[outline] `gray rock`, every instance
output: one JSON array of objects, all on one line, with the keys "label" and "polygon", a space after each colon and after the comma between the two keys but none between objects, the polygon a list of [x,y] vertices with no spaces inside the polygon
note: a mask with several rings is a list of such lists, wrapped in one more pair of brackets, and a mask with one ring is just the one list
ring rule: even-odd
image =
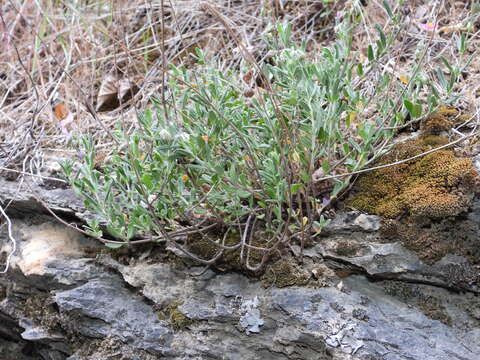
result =
[{"label": "gray rock", "polygon": [[[42,200],[53,210],[66,214],[75,215],[81,218],[90,216],[84,207],[82,201],[71,188],[64,188],[46,189],[41,181],[32,182],[28,185],[24,183],[18,183],[13,181],[9,181],[0,176],[0,187],[2,191],[0,194],[0,203],[11,202],[10,207],[18,214],[34,212],[48,213],[44,207],[36,198],[40,194]],[[36,195],[32,194],[32,189]]]},{"label": "gray rock", "polygon": [[381,224],[381,218],[377,216],[364,214],[358,211],[351,211],[349,212],[343,212],[338,214],[322,231],[323,234],[329,234],[350,233],[354,231],[362,231],[371,232],[376,231],[380,228]]},{"label": "gray rock", "polygon": [[52,340],[56,338],[58,340],[62,340],[65,338],[60,334],[54,334],[44,327],[35,325],[30,319],[20,319],[19,323],[22,328],[26,329],[21,333],[22,338],[26,340],[33,341]]},{"label": "gray rock", "polygon": [[144,303],[140,297],[134,295],[124,287],[118,279],[112,277],[108,280],[93,280],[70,290],[56,292],[54,299],[62,312],[75,313],[78,320],[78,332],[87,337],[102,338],[113,336],[140,349],[156,352],[162,354],[169,352],[170,348],[171,334],[165,322],[160,321],[149,305]]},{"label": "gray rock", "polygon": [[[458,291],[469,291],[475,293],[480,293],[480,269],[468,262],[466,258],[457,255],[447,254],[437,262],[430,265],[422,262],[415,253],[407,249],[400,242],[384,243],[379,242],[378,235],[372,231],[373,227],[368,227],[360,232],[354,224],[361,215],[354,213],[339,214],[339,219],[332,221],[333,227],[328,230],[313,248],[306,250],[304,254],[313,259],[325,258],[354,268],[356,272],[361,272],[378,280],[395,279],[410,282],[425,283]],[[475,217],[480,201],[476,200],[467,221],[474,222],[480,225],[480,215]],[[480,236],[478,240],[480,247]]]},{"label": "gray rock", "polygon": [[357,216],[353,222],[353,225],[360,227],[363,231],[372,232],[379,230],[381,225],[381,220],[378,216],[372,215],[361,214]]},{"label": "gray rock", "polygon": [[[0,277],[0,359],[14,359],[90,360],[108,358],[115,354],[131,359],[153,360],[158,358],[177,359],[281,360],[300,359],[369,360],[375,359],[402,360],[476,360],[480,351],[480,301],[476,296],[478,270],[462,256],[448,254],[432,265],[424,264],[417,255],[396,242],[386,244],[378,241],[379,218],[355,212],[338,214],[312,248],[306,249],[304,266],[329,266],[335,270],[347,268],[351,271],[342,279],[331,276],[323,282],[326,287],[264,288],[261,283],[240,274],[207,271],[196,277],[202,268],[175,269],[170,263],[150,263],[148,257],[121,264],[108,256],[90,258],[86,249],[95,248],[98,244],[32,213],[42,209],[25,187],[19,194],[14,183],[0,183],[8,187],[0,196],[3,201],[14,198],[12,215],[22,213],[22,219],[12,218],[18,246],[8,275]],[[40,187],[45,200],[57,211],[79,216],[86,216],[80,202],[66,189],[46,190]],[[480,221],[480,205],[478,200],[467,217],[470,222]],[[9,239],[3,233],[0,237],[0,253],[11,250]],[[187,326],[175,326],[172,311],[183,321]],[[21,354],[28,346],[32,356]],[[327,276],[319,270],[314,277]],[[456,293],[448,290],[464,290],[468,293]]]},{"label": "gray rock", "polygon": [[[303,325],[303,331],[311,332],[325,339],[328,346],[341,348],[344,352],[364,358],[371,356],[381,357],[389,354],[387,358],[396,359],[471,359],[475,359],[480,350],[479,328],[462,331],[450,327],[437,320],[430,319],[418,310],[386,295],[380,286],[369,283],[362,277],[356,276],[346,279],[344,291],[331,288],[305,291],[297,288],[275,290],[272,294],[273,307]],[[346,309],[340,313],[331,308],[330,302],[340,303]],[[361,320],[354,314],[360,308],[366,316]]]}]

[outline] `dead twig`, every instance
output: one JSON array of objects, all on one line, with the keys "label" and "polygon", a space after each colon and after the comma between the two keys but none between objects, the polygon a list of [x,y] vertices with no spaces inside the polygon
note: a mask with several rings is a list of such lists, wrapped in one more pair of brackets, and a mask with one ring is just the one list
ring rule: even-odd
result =
[{"label": "dead twig", "polygon": [[0,270],[0,274],[5,274],[9,269],[11,261],[11,259],[16,251],[17,247],[17,242],[13,235],[12,227],[12,223],[9,217],[6,213],[1,205],[0,206],[0,212],[5,219],[7,223],[7,227],[8,237],[10,240],[12,244],[12,248],[7,256],[5,264],[5,269],[1,271]]},{"label": "dead twig", "polygon": [[440,150],[447,148],[471,138],[480,134],[480,131],[476,131],[476,132],[466,135],[461,138],[438,147],[416,155],[408,158],[391,163],[377,166],[351,172],[323,177],[315,180],[315,182],[319,182],[332,179],[345,177],[364,173],[377,170],[394,166],[413,160],[417,159]]}]

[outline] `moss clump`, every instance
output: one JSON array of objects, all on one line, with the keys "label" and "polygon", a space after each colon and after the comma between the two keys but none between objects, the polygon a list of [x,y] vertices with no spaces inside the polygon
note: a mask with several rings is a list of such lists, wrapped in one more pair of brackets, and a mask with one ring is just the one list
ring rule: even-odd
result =
[{"label": "moss clump", "polygon": [[168,319],[172,326],[176,330],[184,330],[189,326],[193,324],[193,320],[190,319],[180,312],[178,308],[182,303],[178,301],[174,301],[167,306],[164,311],[166,319]]},{"label": "moss clump", "polygon": [[[347,200],[347,205],[363,211],[386,217],[381,232],[384,241],[401,241],[406,248],[415,252],[421,260],[428,264],[433,264],[449,253],[464,256],[472,263],[480,263],[480,254],[478,247],[478,225],[466,220],[458,220],[458,215],[469,209],[478,187],[478,175],[470,158],[463,158],[455,156],[454,150],[447,148],[407,162],[368,173],[358,181],[355,193]],[[448,138],[434,135],[435,131],[429,131],[442,122],[451,121],[451,117],[458,114],[455,109],[445,108],[443,114],[429,118],[433,126],[425,125],[425,132],[417,139],[399,144],[379,161],[380,166],[408,158],[448,143]]]},{"label": "moss clump", "polygon": [[441,106],[437,109],[436,114],[444,116],[451,118],[456,117],[459,113],[460,112],[456,109],[452,107],[443,105],[444,106]]},{"label": "moss clump", "polygon": [[336,244],[335,251],[335,252],[338,256],[347,257],[353,257],[357,255],[360,249],[360,245],[356,243],[352,242],[345,241],[341,241]]},{"label": "moss clump", "polygon": [[424,290],[421,285],[408,284],[403,282],[385,281],[383,287],[386,294],[400,299],[404,302],[410,303],[418,308],[424,315],[433,320],[437,320],[447,325],[451,325],[452,321],[441,301],[435,297],[430,295],[426,295]]},{"label": "moss clump", "polygon": [[119,338],[110,335],[102,339],[93,339],[89,338],[82,341],[77,348],[74,349],[76,357],[82,359],[99,359],[122,360],[136,359],[149,360],[153,360],[158,359],[158,357],[138,348],[134,348],[122,342]]},{"label": "moss clump", "polygon": [[31,319],[34,323],[54,332],[60,331],[64,334],[67,340],[65,343],[68,347],[70,352],[74,352],[86,344],[89,344],[91,339],[85,337],[78,332],[78,324],[82,321],[82,317],[79,313],[74,311],[64,312],[59,312],[50,294],[39,292],[41,293],[34,294],[26,298],[21,310],[24,317]]},{"label": "moss clump", "polygon": [[445,307],[439,303],[435,298],[430,298],[425,301],[418,301],[417,305],[422,312],[429,318],[433,320],[438,320],[446,325],[450,326],[452,322],[451,318],[446,311]]},{"label": "moss clump", "polygon": [[[397,221],[393,222],[388,225],[388,231],[381,234],[391,241],[401,240],[404,246],[417,254],[422,261],[428,264],[432,264],[439,260],[448,253],[458,253],[458,249],[452,248],[456,245],[460,245],[457,241],[453,241],[449,231],[445,231],[445,227],[442,223],[430,224],[422,218],[418,218],[403,222]],[[394,232],[388,233],[395,228]]]},{"label": "moss clump", "polygon": [[[187,242],[188,250],[190,251],[201,258],[201,259],[208,260],[216,256],[220,249],[220,248],[210,241],[205,237],[200,234],[194,234],[188,238],[188,244]],[[208,234],[209,236],[217,241],[221,241],[217,236]],[[226,245],[231,242],[227,238]]]},{"label": "moss clump", "polygon": [[[204,236],[198,234],[191,236],[188,240],[188,250],[203,259],[208,260],[216,256],[221,248],[215,244],[221,244],[223,240],[223,234],[216,234],[208,234],[210,240]],[[227,271],[233,270],[238,271],[245,271],[245,266],[241,261],[240,255],[241,251],[239,247],[235,249],[226,249],[215,265],[217,269]],[[251,249],[249,255],[249,264],[252,266],[257,266],[261,261],[266,251]],[[256,234],[250,245],[260,248],[268,248],[269,244],[261,238],[268,238],[260,234]],[[235,246],[241,241],[238,233],[233,233],[225,238],[225,246]],[[245,252],[244,257],[246,257],[247,249],[246,247],[244,251]],[[211,240],[215,241],[214,244]]]},{"label": "moss clump", "polygon": [[437,113],[430,116],[421,124],[421,129],[424,134],[437,135],[441,134],[442,132],[447,131],[452,128],[453,124],[446,116]]},{"label": "moss clump", "polygon": [[55,309],[53,305],[54,303],[50,296],[48,294],[41,293],[34,295],[27,298],[24,304],[23,311],[25,316],[32,319],[39,324],[51,330],[55,330],[62,326],[62,322],[60,316]]},{"label": "moss clump", "polygon": [[409,300],[414,297],[418,295],[418,289],[415,288],[414,285],[408,283],[395,281],[387,281],[382,282],[384,291],[388,295],[397,298],[403,301]]},{"label": "moss clump", "polygon": [[[474,217],[447,217],[443,219],[430,219],[425,217],[407,218],[398,219],[388,219],[384,221],[380,233],[382,241],[391,242],[401,241],[404,246],[408,249],[415,252],[422,261],[427,264],[433,264],[442,258],[447,254],[454,254],[465,257],[472,264],[480,264],[480,248],[478,245],[478,235],[480,228]],[[468,278],[479,272],[471,270],[459,272],[463,278]],[[455,283],[462,282],[458,278]]]},{"label": "moss clump", "polygon": [[[366,212],[383,216],[389,218],[395,218],[403,215],[412,216],[425,216],[431,218],[439,218],[457,215],[468,208],[472,198],[469,194],[477,176],[470,159],[456,157],[452,149],[444,149],[414,160],[395,166],[385,168],[368,173],[359,180],[356,193],[347,200],[347,205]],[[430,135],[425,135],[417,139],[399,144],[389,153],[381,159],[377,165],[383,165],[407,158],[432,149],[448,142],[446,138]]]},{"label": "moss clump", "polygon": [[275,286],[280,288],[284,287],[293,286],[298,286],[305,285],[309,282],[310,278],[309,274],[304,270],[293,264],[284,259],[278,261],[272,265],[268,267],[265,273],[262,278],[262,282],[265,287]]}]

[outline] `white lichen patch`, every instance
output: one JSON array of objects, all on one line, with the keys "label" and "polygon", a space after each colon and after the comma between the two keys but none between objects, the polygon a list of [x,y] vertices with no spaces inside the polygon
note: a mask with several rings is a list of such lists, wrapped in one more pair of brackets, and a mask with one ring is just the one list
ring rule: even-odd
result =
[{"label": "white lichen patch", "polygon": [[242,303],[241,310],[244,314],[240,318],[239,325],[244,329],[247,334],[254,333],[260,333],[260,326],[264,325],[264,321],[261,317],[260,311],[257,307],[261,304],[257,296],[252,300],[248,300]]}]

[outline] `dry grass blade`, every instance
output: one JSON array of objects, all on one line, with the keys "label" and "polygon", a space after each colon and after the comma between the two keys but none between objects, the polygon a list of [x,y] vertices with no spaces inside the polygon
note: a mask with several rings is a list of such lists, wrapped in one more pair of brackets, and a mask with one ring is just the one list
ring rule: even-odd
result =
[{"label": "dry grass blade", "polygon": [[[123,0],[113,2],[105,0],[73,3],[62,1],[9,0],[2,3],[0,10],[2,31],[0,61],[0,143],[4,149],[1,155],[3,167],[16,165],[35,141],[42,141],[40,149],[63,149],[71,136],[65,136],[65,127],[58,126],[58,118],[49,105],[55,99],[71,108],[72,121],[68,128],[70,135],[90,133],[101,143],[107,142],[109,136],[105,130],[113,128],[119,114],[110,114],[112,110],[120,113],[126,125],[135,123],[135,111],[127,106],[146,107],[152,94],[162,88],[162,74],[168,62],[192,64],[190,54],[198,47],[202,48],[209,54],[222,58],[225,68],[239,65],[241,60],[239,43],[219,25],[218,20],[202,10],[198,2],[186,0],[161,0],[132,2]],[[214,3],[217,10],[231,22],[240,35],[246,49],[258,59],[264,55],[265,47],[261,40],[268,23],[278,19],[295,23],[297,38],[325,39],[326,30],[332,29],[331,18],[334,7],[325,7],[317,1],[284,2],[285,6],[258,0],[250,1],[221,0]],[[109,74],[119,74],[122,81],[111,89],[107,87]],[[35,136],[43,132],[42,140]],[[106,112],[99,116],[96,111]]]}]

